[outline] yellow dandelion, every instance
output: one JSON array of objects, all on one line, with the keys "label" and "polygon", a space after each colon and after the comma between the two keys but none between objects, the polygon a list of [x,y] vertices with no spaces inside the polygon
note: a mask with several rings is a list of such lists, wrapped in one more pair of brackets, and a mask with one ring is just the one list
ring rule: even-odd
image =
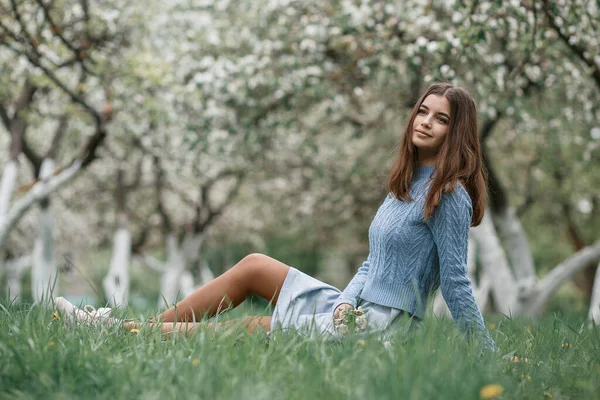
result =
[{"label": "yellow dandelion", "polygon": [[359,346],[365,346],[367,343],[367,341],[365,340],[361,340],[358,342]]},{"label": "yellow dandelion", "polygon": [[130,330],[130,333],[137,334],[139,334],[140,331],[138,330],[140,329],[134,328]]},{"label": "yellow dandelion", "polygon": [[548,398],[552,398],[553,397],[551,392],[544,392],[544,397]]},{"label": "yellow dandelion", "polygon": [[61,319],[57,312],[53,312],[52,315],[53,318],[57,320],[60,320]]},{"label": "yellow dandelion", "polygon": [[491,322],[488,326],[490,330],[491,330],[495,329],[496,325],[497,324],[492,323]]},{"label": "yellow dandelion", "polygon": [[193,359],[192,363],[194,367],[197,367],[200,363],[199,359],[195,358],[196,359]]},{"label": "yellow dandelion", "polygon": [[490,384],[482,387],[480,391],[480,398],[483,399],[492,399],[496,398],[502,394],[504,390],[504,389],[501,385],[497,384]]},{"label": "yellow dandelion", "polygon": [[51,341],[48,343],[48,347],[53,347],[55,346],[55,342]]}]

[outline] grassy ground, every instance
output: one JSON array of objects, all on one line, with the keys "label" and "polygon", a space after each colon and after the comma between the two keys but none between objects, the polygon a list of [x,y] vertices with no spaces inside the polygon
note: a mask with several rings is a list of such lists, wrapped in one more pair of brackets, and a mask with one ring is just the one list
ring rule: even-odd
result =
[{"label": "grassy ground", "polygon": [[[211,339],[212,334],[201,333],[192,338],[178,337],[164,341],[158,332],[143,329],[137,334],[115,328],[65,327],[63,322],[52,317],[52,310],[36,307],[0,306],[0,399],[42,398],[49,399],[91,398],[128,399],[200,398],[213,399],[464,399],[492,398],[515,399],[600,399],[600,329],[587,327],[582,318],[573,317],[568,320],[552,316],[536,323],[488,318],[491,333],[501,350],[498,354],[480,354],[477,348],[458,334],[452,321],[428,319],[418,335],[400,340],[387,347],[372,337],[347,337],[342,343],[331,343],[275,332],[267,345],[265,333],[246,334],[236,329],[221,333]],[[518,362],[501,358],[511,351],[520,358]],[[234,311],[238,315],[248,310]]]}]

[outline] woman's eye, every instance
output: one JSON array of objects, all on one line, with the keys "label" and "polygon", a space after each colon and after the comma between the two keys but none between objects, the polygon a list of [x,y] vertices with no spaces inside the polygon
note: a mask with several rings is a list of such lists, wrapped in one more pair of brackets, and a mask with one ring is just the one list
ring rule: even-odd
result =
[{"label": "woman's eye", "polygon": [[426,114],[426,110],[422,109],[421,108],[418,112],[418,114]]},{"label": "woman's eye", "polygon": [[437,120],[439,121],[439,122],[443,124],[447,124],[449,122],[445,119],[441,118]]}]

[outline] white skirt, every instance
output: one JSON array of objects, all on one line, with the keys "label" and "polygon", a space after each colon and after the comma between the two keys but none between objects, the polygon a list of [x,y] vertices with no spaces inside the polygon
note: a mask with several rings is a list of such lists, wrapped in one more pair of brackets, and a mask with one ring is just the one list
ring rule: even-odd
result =
[{"label": "white skirt", "polygon": [[[334,326],[333,315],[333,308],[341,293],[339,289],[318,280],[290,266],[290,269],[281,289],[273,314],[271,322],[271,331],[278,330],[294,330],[301,334],[328,339],[341,338]],[[359,298],[357,307],[361,307],[367,318],[367,333],[378,332],[382,340],[387,340],[402,333],[406,334],[412,329],[420,325],[420,321],[402,310],[375,304]]]}]

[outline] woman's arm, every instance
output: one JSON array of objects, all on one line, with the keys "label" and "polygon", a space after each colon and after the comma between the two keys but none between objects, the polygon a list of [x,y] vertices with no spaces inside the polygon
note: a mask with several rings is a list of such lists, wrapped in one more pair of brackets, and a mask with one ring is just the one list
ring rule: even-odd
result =
[{"label": "woman's arm", "polygon": [[349,304],[356,308],[357,304],[358,298],[364,287],[366,280],[369,268],[369,263],[368,258],[358,270],[353,278],[341,294],[338,299],[334,307],[334,311],[342,303]]},{"label": "woman's arm", "polygon": [[470,282],[467,276],[467,258],[468,236],[472,215],[471,201],[466,191],[462,186],[458,186],[454,191],[443,195],[433,215],[427,220],[427,224],[430,228],[438,251],[440,270],[440,281],[442,294],[459,329],[469,337],[476,335],[481,339],[485,347],[491,350],[498,350],[485,327],[482,316],[475,302]]}]

